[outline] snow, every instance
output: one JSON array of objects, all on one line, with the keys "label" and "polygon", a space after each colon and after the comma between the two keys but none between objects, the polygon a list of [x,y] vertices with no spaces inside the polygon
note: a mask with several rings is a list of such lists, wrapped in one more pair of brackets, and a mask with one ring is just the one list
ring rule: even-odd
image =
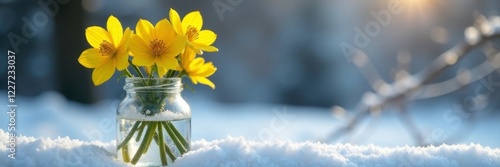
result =
[{"label": "snow", "polygon": [[[178,120],[187,119],[191,117],[191,113],[186,111],[176,112],[174,112],[167,110],[164,112],[162,112],[156,116],[160,119],[159,120],[163,119],[163,120],[167,119],[168,120]],[[151,118],[146,118],[146,116],[140,113],[136,106],[131,106],[128,111],[124,111],[121,117],[123,119],[138,119],[151,120]],[[146,110],[147,115],[148,114],[151,112],[150,110]]]},{"label": "snow", "polygon": [[260,142],[249,140],[242,138],[227,137],[226,139],[210,141],[200,140],[193,143],[194,150],[188,153],[177,161],[174,166],[286,166],[343,166],[347,167],[366,166],[500,166],[500,149],[494,149],[476,144],[460,145],[446,145],[426,147],[381,147],[372,145],[358,146],[360,145],[340,144],[331,145],[314,142],[294,142],[277,140]]},{"label": "snow", "polygon": [[[229,136],[240,136],[254,140],[268,140],[273,139],[290,140],[295,142],[314,141],[321,139],[338,126],[345,124],[346,119],[336,118],[328,109],[309,107],[290,106],[275,104],[234,104],[230,105],[213,102],[198,96],[185,96],[186,101],[190,104],[192,111],[192,141],[201,139],[212,140],[221,139]],[[68,136],[72,138],[87,141],[97,140],[107,142],[115,139],[116,125],[116,110],[119,100],[107,100],[91,105],[84,105],[66,100],[63,96],[55,92],[46,92],[34,98],[17,97],[18,104],[17,111],[17,132],[27,136],[58,138],[58,136]],[[454,144],[478,143],[492,147],[500,147],[500,133],[495,127],[500,127],[500,114],[490,114],[486,111],[472,118],[474,126],[470,128],[457,128],[468,125],[469,119],[463,118],[460,126],[456,125],[457,121],[443,119],[454,115],[454,104],[443,104],[443,106],[433,106],[425,103],[425,107],[432,107],[434,112],[418,113],[418,110],[430,110],[425,108],[410,111],[418,123],[419,128],[423,131],[426,136],[431,136],[436,132],[440,132],[444,135],[453,136],[457,131],[468,135],[461,137],[461,141]],[[391,147],[415,144],[396,113],[392,112],[385,112],[382,116],[366,121],[350,136],[346,136],[349,143],[361,145],[372,144]],[[0,127],[5,128],[9,121],[6,116],[0,118]],[[0,96],[0,106],[7,106],[7,100],[2,100],[6,96]],[[349,118],[348,111],[344,114]],[[461,118],[459,113],[455,117]]]},{"label": "snow", "polygon": [[9,147],[9,134],[0,128],[0,153],[2,157],[0,161],[1,166],[17,166],[21,167],[42,166],[52,167],[75,166],[107,166],[111,167],[116,166],[127,166],[114,159],[111,153],[115,148],[114,142],[106,143],[97,141],[91,142],[87,142],[71,139],[68,137],[60,137],[53,139],[43,137],[39,138],[23,136],[18,136],[16,139],[15,159],[8,158],[7,155],[11,153]]},{"label": "snow", "polygon": [[[363,146],[347,144],[339,144],[331,145],[314,142],[295,142],[279,140],[265,141],[259,141],[249,140],[242,137],[227,137],[223,139],[211,141],[199,140],[193,142],[192,150],[176,161],[172,166],[281,166],[343,166],[347,167],[366,166],[485,166],[500,166],[500,149],[481,146],[477,144],[459,145],[446,145],[426,147],[383,147],[372,145]],[[129,166],[115,159],[113,154],[115,147],[115,141],[105,143],[97,141],[89,142],[72,139],[68,137],[51,139],[42,137],[40,138],[21,136],[17,138],[17,154],[15,160],[4,158],[0,159],[2,166],[48,166],[52,167],[75,166],[91,166],[96,167]],[[8,134],[0,129],[0,154],[8,155]]]},{"label": "snow", "polygon": [[[473,129],[456,129],[459,125],[443,120],[443,115],[449,116],[451,107],[445,107],[441,110],[425,113],[412,112],[420,127],[427,135],[438,131],[446,135],[453,135],[453,131],[463,131],[470,134],[454,145],[443,145],[432,147],[412,147],[412,139],[394,113],[388,112],[383,116],[363,123],[360,129],[347,138],[352,138],[348,144],[324,144],[316,142],[336,127],[343,124],[343,120],[333,117],[328,109],[267,104],[237,104],[233,105],[221,104],[198,97],[185,96],[192,109],[192,151],[176,161],[172,166],[500,166],[500,134],[497,129],[500,115],[479,114]],[[119,100],[103,101],[93,105],[83,105],[66,100],[62,95],[54,92],[47,92],[35,98],[17,97],[18,105],[16,116],[16,126],[17,144],[15,160],[8,158],[9,138],[5,128],[8,123],[7,117],[0,117],[0,166],[127,166],[114,158],[115,150],[116,109]],[[2,105],[6,106],[6,100],[1,99]],[[466,125],[467,119],[463,118],[462,125]]]}]

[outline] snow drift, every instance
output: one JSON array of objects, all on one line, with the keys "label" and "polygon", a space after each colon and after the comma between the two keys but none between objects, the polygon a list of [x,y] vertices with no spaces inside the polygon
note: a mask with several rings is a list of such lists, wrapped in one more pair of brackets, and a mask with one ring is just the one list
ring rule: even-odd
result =
[{"label": "snow drift", "polygon": [[[224,139],[211,141],[201,140],[193,142],[192,151],[176,161],[172,166],[347,166],[351,167],[362,166],[500,166],[500,149],[481,146],[477,144],[461,145],[446,145],[426,147],[382,147],[371,145],[361,146],[346,144],[337,144],[333,145],[310,142],[270,141],[263,142],[250,140],[243,138],[228,137]],[[114,159],[115,142],[104,143],[98,141],[88,142],[72,139],[68,137],[52,139],[48,138],[38,138],[23,136],[17,138],[16,160],[8,158],[8,133],[0,129],[0,152],[3,156],[0,160],[1,166],[48,166],[52,167],[65,166],[128,166]]]}]

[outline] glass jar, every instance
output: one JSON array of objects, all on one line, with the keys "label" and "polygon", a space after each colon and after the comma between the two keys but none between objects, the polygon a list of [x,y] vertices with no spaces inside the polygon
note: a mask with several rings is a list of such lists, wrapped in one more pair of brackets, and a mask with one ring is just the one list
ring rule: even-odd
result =
[{"label": "glass jar", "polygon": [[176,158],[181,156],[190,149],[191,123],[191,111],[189,106],[181,96],[182,87],[181,78],[126,78],[124,88],[127,93],[126,97],[122,100],[117,110],[117,158],[127,163],[131,163],[138,166],[164,166],[173,162]]}]

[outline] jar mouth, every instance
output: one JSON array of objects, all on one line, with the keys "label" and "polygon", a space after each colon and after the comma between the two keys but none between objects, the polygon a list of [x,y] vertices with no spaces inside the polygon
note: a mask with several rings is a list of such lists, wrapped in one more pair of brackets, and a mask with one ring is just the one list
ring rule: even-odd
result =
[{"label": "jar mouth", "polygon": [[182,87],[181,78],[176,77],[172,78],[147,78],[131,77],[125,79],[125,86],[122,88],[128,92],[158,92],[177,93],[182,91]]}]

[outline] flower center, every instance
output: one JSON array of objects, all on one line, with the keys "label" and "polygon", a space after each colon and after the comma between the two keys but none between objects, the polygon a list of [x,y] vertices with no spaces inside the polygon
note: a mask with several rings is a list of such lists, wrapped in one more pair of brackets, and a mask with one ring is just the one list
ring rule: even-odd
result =
[{"label": "flower center", "polygon": [[165,44],[163,40],[155,39],[154,40],[150,42],[150,48],[152,49],[152,53],[154,57],[161,56],[164,52],[165,54],[166,48]]},{"label": "flower center", "polygon": [[112,43],[109,42],[105,40],[102,40],[104,41],[100,44],[100,48],[99,53],[101,53],[102,56],[107,56],[114,55],[115,53],[115,48]]},{"label": "flower center", "polygon": [[187,28],[186,35],[189,41],[192,41],[198,39],[198,34],[199,36],[198,30],[193,26],[189,25]]}]

